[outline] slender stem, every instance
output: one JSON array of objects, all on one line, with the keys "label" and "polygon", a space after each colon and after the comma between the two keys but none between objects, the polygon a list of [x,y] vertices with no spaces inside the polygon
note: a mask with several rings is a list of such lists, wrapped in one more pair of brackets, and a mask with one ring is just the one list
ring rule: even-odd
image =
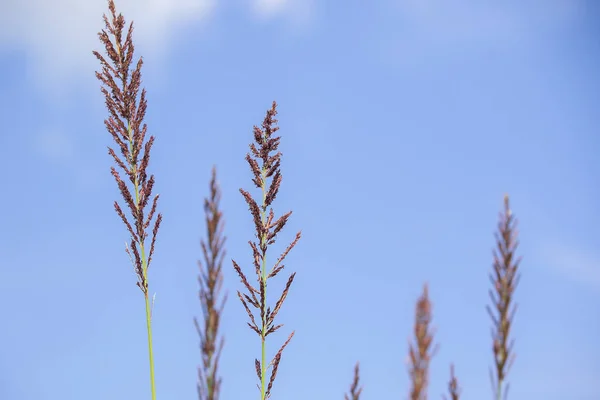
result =
[{"label": "slender stem", "polygon": [[[151,323],[152,311],[148,294],[148,278],[147,274],[148,266],[145,251],[144,241],[140,238],[139,242],[141,254],[142,269],[146,286],[144,293],[145,301],[146,321],[147,329],[148,349],[150,373],[151,397],[152,400],[156,400],[156,395],[154,369],[154,364],[152,340],[152,332]],[[134,182],[135,201],[136,207],[139,207],[139,201],[140,197],[138,175],[135,174]],[[130,154],[133,152],[133,134],[130,121],[128,121],[129,146]],[[136,172],[137,166],[133,163],[133,159],[130,159],[131,168],[134,173]]]},{"label": "slender stem", "polygon": [[[263,255],[262,262],[262,274],[261,278],[263,283],[264,291],[264,295],[262,307],[262,314],[264,315],[262,323],[262,348],[261,377],[261,400],[265,400],[266,390],[266,374],[268,369],[266,365],[266,335],[267,323],[266,319],[267,285],[267,275],[266,271],[267,267],[266,262],[266,254]],[[262,179],[262,193],[263,195],[261,211],[261,219],[264,225],[266,218],[266,213],[264,206],[266,199],[266,171],[264,165],[261,171]],[[266,233],[261,236],[261,245],[264,246],[266,239]]]},{"label": "slender stem", "polygon": [[[133,74],[129,75],[133,50],[132,35],[133,25],[130,25],[124,44],[122,43],[125,21],[122,15],[116,15],[114,0],[109,0],[108,3],[112,18],[111,22],[104,16],[106,30],[99,32],[100,41],[105,45],[109,58],[113,62],[114,67],[109,66],[108,62],[97,52],[93,52],[103,65],[102,73],[95,73],[102,83],[107,107],[111,115],[104,123],[122,150],[125,160],[120,159],[110,147],[109,152],[115,160],[119,167],[122,167],[133,181],[134,190],[132,195],[129,185],[122,180],[115,168],[111,168],[111,172],[116,180],[124,200],[131,209],[135,223],[136,233],[116,201],[114,205],[116,211],[123,220],[131,235],[133,251],[135,252],[135,262],[127,246],[126,250],[131,259],[138,277],[138,285],[144,294],[145,300],[152,400],[156,400],[151,322],[152,316],[152,305],[149,300],[147,273],[149,260],[153,251],[155,236],[161,220],[160,212],[155,223],[150,251],[147,258],[145,247],[146,230],[151,220],[144,221],[144,206],[147,202],[152,190],[153,176],[150,176],[150,181],[146,181],[146,168],[153,137],[144,146],[145,124],[140,132],[139,126],[144,117],[146,108],[145,91],[143,89],[139,102],[137,100],[139,86],[141,82],[141,58]],[[127,119],[127,138],[123,131],[122,118]],[[158,196],[156,196],[150,214],[154,213]],[[138,164],[138,154],[144,150],[142,161]],[[119,89],[115,79],[121,82],[120,96],[116,94]],[[128,49],[127,54],[123,54],[123,49]],[[138,254],[137,245],[142,253]],[[127,142],[127,153],[124,142]],[[111,36],[115,39],[114,45]],[[136,135],[133,131],[135,125]],[[144,199],[140,198],[144,193]]]},{"label": "slender stem", "polygon": [[150,370],[151,392],[151,396],[152,400],[156,400],[155,378],[154,375],[154,365],[153,352],[152,339],[151,316],[151,309],[150,302],[147,292],[145,295],[146,319],[147,329],[149,358]]},{"label": "slender stem", "polygon": [[[154,371],[154,366],[152,332],[151,322],[152,316],[152,310],[148,294],[148,290],[147,287],[144,294],[145,300],[146,321],[147,329],[148,349],[149,357],[150,375],[151,393],[151,399],[156,400],[155,378]],[[142,264],[144,277],[147,283],[147,272],[148,268],[144,244],[140,242]],[[138,196],[137,185],[136,186],[136,197]],[[137,184],[137,178],[136,181]]]}]

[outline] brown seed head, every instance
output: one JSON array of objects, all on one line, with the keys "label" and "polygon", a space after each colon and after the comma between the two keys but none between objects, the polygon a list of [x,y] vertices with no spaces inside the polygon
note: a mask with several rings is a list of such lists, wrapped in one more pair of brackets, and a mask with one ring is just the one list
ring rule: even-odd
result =
[{"label": "brown seed head", "polygon": [[[454,367],[452,364],[450,367],[450,376],[451,374],[450,380],[448,384],[448,389],[450,397],[450,400],[459,400],[460,398],[460,388],[458,384],[457,378],[455,376],[454,371]],[[449,400],[448,399],[445,395],[444,398],[445,400]]]},{"label": "brown seed head", "polygon": [[[279,129],[276,125],[277,105],[274,101],[271,108],[267,112],[260,129],[256,125],[253,130],[254,138],[254,143],[250,144],[250,152],[245,156],[253,176],[252,181],[256,187],[262,189],[262,197],[259,204],[247,190],[239,189],[247,204],[254,223],[258,242],[250,241],[254,270],[257,277],[258,287],[252,286],[239,265],[232,259],[233,266],[248,293],[237,293],[250,319],[249,326],[251,330],[257,333],[263,343],[268,335],[278,330],[282,325],[275,325],[275,318],[282,307],[294,279],[295,273],[290,275],[282,293],[272,309],[267,304],[267,280],[276,276],[284,267],[282,262],[301,237],[301,232],[297,233],[295,238],[286,248],[269,271],[267,271],[266,258],[268,246],[275,243],[277,234],[282,230],[292,213],[288,212],[275,220],[274,213],[272,208],[267,211],[277,196],[282,180],[280,169],[281,153],[277,151],[280,141],[280,137],[272,137]],[[272,366],[272,371],[265,392],[264,400],[269,397],[278,368],[283,351],[293,336],[293,331],[271,362],[267,365],[263,362],[256,360],[255,367],[263,389],[266,383],[266,373],[268,368]]]},{"label": "brown seed head", "polygon": [[354,376],[353,381],[350,387],[350,392],[344,396],[345,400],[360,400],[360,396],[362,392],[363,388],[359,387],[360,375],[359,367],[359,363],[357,362],[354,369]]},{"label": "brown seed head", "polygon": [[409,349],[409,363],[410,361],[409,374],[411,382],[410,400],[427,400],[427,393],[429,369],[430,360],[436,352],[437,348],[432,349],[433,339],[433,330],[431,326],[432,313],[431,310],[432,306],[428,294],[428,286],[424,284],[423,293],[419,298],[416,305],[414,332],[414,344],[410,344]]},{"label": "brown seed head", "polygon": [[202,326],[195,317],[194,322],[200,338],[200,344],[202,359],[202,364],[198,369],[198,381],[197,385],[199,400],[219,400],[222,379],[218,374],[218,368],[221,352],[224,345],[224,339],[219,334],[220,320],[227,296],[219,297],[223,282],[222,263],[225,255],[224,244],[227,238],[223,235],[224,225],[219,206],[221,195],[216,178],[216,169],[213,167],[210,185],[210,197],[205,199],[204,206],[208,243],[201,239],[201,246],[205,262],[199,262],[200,274],[198,278],[200,286],[199,296],[202,308],[203,316]]},{"label": "brown seed head", "polygon": [[517,231],[517,222],[511,211],[508,196],[504,197],[504,212],[499,215],[498,231],[495,235],[496,241],[496,248],[493,253],[494,260],[492,273],[490,275],[490,280],[493,288],[489,291],[491,306],[485,306],[493,322],[492,332],[494,363],[494,372],[490,371],[493,389],[498,400],[502,398],[502,392],[506,396],[508,389],[506,377],[515,357],[513,350],[514,340],[509,339],[510,331],[516,310],[516,304],[513,306],[513,296],[520,278],[518,270],[521,259],[516,257],[515,253],[518,246]]},{"label": "brown seed head", "polygon": [[146,258],[144,246],[148,228],[156,210],[158,195],[153,198],[150,211],[145,218],[145,209],[151,199],[155,176],[147,174],[147,168],[154,139],[153,135],[145,142],[147,127],[143,122],[147,105],[145,89],[138,98],[141,81],[141,57],[132,71],[134,48],[132,37],[134,24],[130,23],[125,40],[123,36],[125,20],[122,14],[116,14],[114,0],[108,0],[110,18],[104,15],[105,28],[97,35],[104,46],[108,60],[97,51],[92,52],[100,62],[102,68],[100,72],[96,72],[96,76],[101,82],[101,88],[110,117],[104,121],[106,128],[117,145],[121,158],[110,146],[107,151],[117,166],[125,175],[130,184],[126,184],[117,170],[111,166],[111,171],[125,203],[131,214],[130,221],[125,215],[118,203],[114,203],[115,210],[124,223],[131,237],[131,251],[135,255],[132,258],[138,279],[137,284],[146,295],[148,286],[146,273],[153,255],[156,237],[163,215],[158,214],[152,232],[151,246]]}]

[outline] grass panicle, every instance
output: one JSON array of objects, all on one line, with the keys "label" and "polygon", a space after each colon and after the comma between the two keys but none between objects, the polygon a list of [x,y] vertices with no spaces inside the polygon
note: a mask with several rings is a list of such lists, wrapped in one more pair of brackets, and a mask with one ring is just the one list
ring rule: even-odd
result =
[{"label": "grass panicle", "polygon": [[[147,135],[147,126],[144,122],[147,105],[146,90],[141,87],[141,71],[144,60],[140,57],[134,64],[133,22],[127,28],[123,14],[117,14],[114,0],[108,0],[109,13],[103,15],[104,27],[98,34],[105,52],[92,51],[102,67],[96,74],[108,113],[104,123],[116,146],[108,147],[108,152],[114,163],[110,170],[123,200],[114,202],[114,208],[129,234],[124,247],[137,277],[137,285],[144,294],[150,376],[151,398],[156,400],[152,331],[153,300],[149,296],[148,270],[154,254],[156,239],[162,220],[162,214],[157,211],[159,196],[152,194],[156,178],[147,172],[155,137]],[[285,259],[301,238],[301,231],[268,266],[267,254],[291,216],[292,210],[276,218],[272,206],[282,184],[280,141],[277,123],[277,103],[273,102],[261,125],[253,128],[254,139],[245,158],[252,173],[252,182],[261,192],[256,198],[242,188],[238,189],[247,204],[254,223],[256,240],[249,241],[256,281],[252,283],[236,261],[232,260],[233,267],[240,278],[243,287],[237,294],[249,318],[247,326],[260,337],[261,353],[254,363],[261,400],[270,398],[284,350],[295,334],[293,330],[271,359],[267,360],[267,337],[284,326],[274,322],[287,297],[296,273],[292,272],[287,278],[282,292],[272,299],[267,296],[268,282],[283,270]],[[199,262],[199,296],[202,312],[202,318],[193,318],[200,340],[201,364],[198,368],[197,388],[199,400],[219,400],[222,380],[219,369],[219,361],[224,345],[224,338],[221,332],[221,320],[227,296],[221,294],[223,283],[222,265],[225,255],[225,243],[223,215],[220,209],[221,193],[213,166],[209,195],[204,202],[207,238],[200,241],[204,260]],[[520,278],[519,267],[521,259],[514,256],[518,246],[516,221],[510,209],[509,198],[504,196],[504,210],[500,214],[490,277],[492,287],[489,291],[491,303],[485,307],[491,318],[494,363],[490,373],[495,400],[507,399],[509,386],[507,375],[515,359],[514,340],[510,335],[516,308],[513,297]],[[409,400],[427,400],[430,362],[437,350],[432,325],[432,308],[426,283],[416,303],[413,337],[409,342],[408,369],[410,380]],[[360,385],[359,363],[354,367],[354,377],[348,393],[344,393],[345,400],[359,400],[363,389]],[[442,397],[452,400],[460,399],[461,390],[451,364],[447,393]]]},{"label": "grass panicle", "polygon": [[[154,221],[149,250],[146,242],[149,227],[157,210],[158,194],[152,200],[152,191],[155,181],[153,175],[148,176],[147,169],[150,159],[150,151],[154,142],[153,135],[145,142],[147,127],[143,122],[147,105],[145,88],[138,97],[141,80],[142,59],[132,68],[134,49],[132,37],[134,24],[131,22],[124,38],[125,19],[121,14],[116,14],[114,0],[108,0],[110,19],[104,14],[105,28],[97,35],[104,46],[108,60],[97,51],[93,52],[102,66],[101,72],[96,72],[96,76],[101,82],[101,91],[105,98],[105,103],[110,116],[103,122],[116,144],[121,157],[110,146],[107,151],[126,178],[124,180],[115,167],[111,167],[111,172],[116,182],[124,202],[131,214],[131,220],[126,216],[118,202],[114,201],[114,208],[126,227],[130,235],[130,244],[125,246],[138,278],[137,286],[143,291],[145,299],[152,400],[156,399],[154,376],[154,367],[152,347],[151,315],[152,311],[148,293],[148,271],[154,251],[156,238],[163,216],[159,213]],[[149,213],[144,212],[150,202]]]},{"label": "grass panicle", "polygon": [[493,272],[489,275],[493,287],[489,292],[492,304],[486,307],[493,323],[492,329],[494,368],[489,372],[496,400],[500,400],[507,397],[509,386],[506,378],[510,368],[515,359],[515,355],[513,350],[514,340],[510,338],[510,332],[517,306],[513,302],[513,296],[520,277],[518,270],[521,259],[516,257],[515,253],[519,243],[517,237],[517,222],[510,208],[509,197],[504,196],[504,211],[499,215],[498,231],[495,235],[496,243],[496,248],[493,253]]},{"label": "grass panicle", "polygon": [[359,363],[357,362],[354,368],[354,376],[352,384],[351,384],[349,393],[344,396],[345,400],[360,400],[360,396],[362,392],[363,388],[359,386],[360,382],[360,376]]},{"label": "grass panicle", "polygon": [[222,379],[218,373],[219,360],[224,343],[224,338],[219,335],[220,321],[227,295],[220,297],[223,281],[222,265],[225,254],[224,246],[226,239],[223,233],[224,225],[222,214],[219,207],[221,194],[216,177],[216,168],[213,167],[210,185],[210,197],[205,199],[204,204],[205,217],[208,243],[201,239],[201,246],[205,262],[198,262],[200,273],[198,279],[200,287],[199,294],[203,317],[202,324],[194,317],[194,322],[200,338],[200,345],[202,360],[202,364],[198,369],[198,380],[197,387],[199,400],[219,400]]},{"label": "grass panicle", "polygon": [[449,398],[445,396],[444,397],[445,400],[459,400],[461,391],[456,376],[455,377],[454,365],[450,365],[450,379],[448,383],[448,386]]},{"label": "grass panicle", "polygon": [[[238,290],[238,295],[249,317],[248,326],[261,338],[261,360],[255,359],[255,368],[260,384],[261,400],[269,399],[284,348],[288,345],[295,332],[292,332],[268,365],[266,359],[266,337],[277,331],[282,325],[275,325],[275,318],[283,305],[295,276],[295,272],[290,275],[283,291],[272,308],[267,303],[267,281],[283,270],[284,266],[283,262],[288,253],[298,243],[302,232],[297,233],[295,238],[278,258],[271,269],[267,271],[267,254],[268,246],[274,244],[277,235],[285,225],[292,213],[291,211],[275,220],[272,207],[267,211],[277,196],[282,180],[280,169],[281,153],[277,151],[281,138],[272,136],[280,129],[276,126],[277,103],[273,102],[264,119],[261,128],[254,126],[254,143],[250,143],[250,152],[245,156],[253,175],[252,183],[263,192],[259,204],[246,190],[239,190],[247,203],[254,222],[258,242],[249,241],[253,256],[254,269],[257,276],[258,288],[251,285],[239,265],[232,259],[233,265],[247,292],[243,293]],[[269,368],[272,368],[268,382],[266,377]]]},{"label": "grass panicle", "polygon": [[432,315],[432,305],[429,298],[428,291],[428,286],[424,285],[423,291],[416,304],[414,332],[414,343],[409,344],[409,373],[411,385],[409,400],[427,400],[427,393],[430,361],[437,349],[432,347],[433,343],[433,328],[431,327]]}]

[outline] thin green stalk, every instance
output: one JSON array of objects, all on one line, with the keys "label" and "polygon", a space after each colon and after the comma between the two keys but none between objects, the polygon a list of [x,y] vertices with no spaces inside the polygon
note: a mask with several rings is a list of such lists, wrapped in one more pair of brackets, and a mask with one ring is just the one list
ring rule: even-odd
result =
[{"label": "thin green stalk", "polygon": [[[289,343],[294,334],[292,332],[271,361],[267,364],[266,351],[266,337],[275,332],[284,325],[275,325],[275,318],[283,305],[295,276],[295,272],[289,276],[283,292],[272,308],[267,306],[266,288],[268,280],[276,276],[284,267],[282,262],[301,237],[301,232],[297,233],[295,238],[280,255],[270,271],[267,271],[267,263],[266,256],[269,245],[275,243],[276,237],[285,225],[292,212],[288,212],[276,219],[272,208],[267,212],[277,195],[282,179],[280,168],[281,152],[276,152],[279,145],[280,137],[271,137],[279,129],[276,125],[276,105],[274,101],[262,124],[262,129],[254,126],[254,142],[250,146],[250,152],[245,156],[253,175],[254,186],[262,191],[262,200],[260,204],[244,189],[239,190],[246,201],[254,221],[258,243],[253,241],[248,242],[252,248],[254,269],[259,284],[258,288],[253,287],[239,265],[232,259],[233,266],[247,291],[246,293],[238,292],[238,296],[250,319],[248,325],[261,339],[261,360],[255,359],[255,369],[260,382],[261,400],[269,399],[284,349]],[[255,314],[260,314],[260,326],[255,320],[259,317]],[[265,376],[271,367],[270,377]],[[268,178],[272,178],[269,184],[266,183]]]},{"label": "thin green stalk", "polygon": [[[143,121],[147,106],[145,88],[140,95],[142,59],[132,66],[134,50],[132,22],[124,35],[125,20],[122,14],[117,14],[114,0],[108,0],[109,16],[102,16],[106,27],[99,32],[98,36],[105,49],[106,58],[97,51],[92,52],[100,62],[102,70],[95,73],[101,84],[101,91],[104,96],[109,115],[104,124],[117,146],[118,152],[109,146],[108,152],[118,168],[111,167],[111,172],[116,182],[125,204],[131,212],[129,219],[117,201],[114,202],[114,208],[130,235],[130,241],[125,249],[130,258],[138,279],[137,286],[144,292],[146,315],[152,400],[156,400],[151,324],[152,310],[148,293],[148,271],[153,255],[157,233],[162,220],[161,212],[157,214],[151,233],[149,250],[146,254],[145,240],[148,236],[148,230],[157,209],[158,195],[151,199],[155,181],[153,175],[147,173],[151,150],[154,140],[153,135],[146,141],[146,125]],[[117,168],[124,174],[126,179],[122,178]],[[148,204],[150,209],[146,214],[145,209]],[[133,184],[132,189],[127,182]]]},{"label": "thin green stalk", "polygon": [[[144,293],[146,317],[147,333],[149,360],[151,392],[151,399],[156,400],[155,378],[154,371],[153,346],[152,341],[152,330],[151,325],[152,309],[151,307],[147,287]],[[131,162],[131,173],[135,175],[134,182],[134,190],[136,209],[140,209],[138,208],[140,198],[138,177],[136,173],[136,167],[135,163]],[[142,267],[144,279],[147,284],[147,276],[148,267],[145,252],[145,245],[142,239],[139,243],[140,247]],[[130,150],[130,156],[133,152],[133,144],[134,140],[130,122],[128,119],[129,148]],[[120,49],[118,45],[117,50],[120,54]]]},{"label": "thin green stalk", "polygon": [[[148,346],[149,360],[150,374],[151,394],[151,399],[156,400],[155,378],[154,371],[153,345],[152,336],[151,317],[152,319],[152,309],[149,298],[147,290],[144,294],[145,300],[146,319],[147,331]],[[147,267],[145,253],[145,248],[143,243],[140,245],[142,262],[144,270],[144,274],[147,282]],[[136,197],[138,194],[137,189],[136,191]]]},{"label": "thin green stalk", "polygon": [[150,370],[151,392],[151,396],[152,400],[156,400],[155,378],[154,373],[154,366],[153,353],[152,338],[151,317],[152,311],[150,306],[150,302],[147,293],[145,296],[146,318],[147,328],[148,346],[149,358]]},{"label": "thin green stalk", "polygon": [[[262,320],[262,340],[261,351],[262,355],[261,360],[261,400],[265,400],[266,392],[266,379],[265,379],[267,370],[266,359],[266,336],[267,328],[266,313],[267,279],[266,268],[267,270],[266,256],[266,252],[262,260],[261,271],[261,278],[263,282],[264,290],[264,294],[262,306],[263,314],[264,316]],[[263,165],[261,169],[262,185],[262,195],[261,220],[263,224],[266,222],[266,209],[265,205],[266,197],[266,192],[265,188],[266,184],[266,171]],[[265,245],[266,239],[266,233],[261,236],[261,247]]]}]

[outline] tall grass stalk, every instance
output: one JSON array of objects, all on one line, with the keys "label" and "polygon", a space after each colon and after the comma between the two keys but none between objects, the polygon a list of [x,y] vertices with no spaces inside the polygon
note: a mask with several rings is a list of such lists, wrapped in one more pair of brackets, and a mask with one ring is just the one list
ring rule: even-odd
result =
[{"label": "tall grass stalk", "polygon": [[429,298],[428,291],[428,286],[424,285],[422,294],[416,302],[414,332],[414,343],[409,344],[409,373],[411,385],[409,400],[426,400],[429,381],[429,366],[431,359],[436,351],[436,347],[432,349],[433,341],[433,328],[431,327],[432,315],[432,305]]},{"label": "tall grass stalk", "polygon": [[[250,143],[250,152],[245,157],[254,176],[252,182],[262,192],[260,206],[247,190],[239,189],[247,203],[254,222],[258,243],[249,240],[253,255],[253,262],[258,284],[258,289],[251,285],[239,265],[232,259],[233,265],[248,293],[237,292],[250,320],[248,325],[261,339],[261,360],[255,359],[255,368],[260,384],[259,388],[261,400],[269,398],[284,349],[289,343],[294,334],[292,332],[271,361],[267,365],[266,356],[266,338],[284,325],[275,325],[274,321],[284,302],[295,276],[295,272],[290,275],[282,293],[272,309],[267,303],[267,279],[274,278],[284,267],[283,260],[300,239],[301,232],[297,233],[295,238],[281,254],[269,271],[267,267],[267,249],[275,242],[277,234],[282,230],[292,213],[291,211],[274,220],[273,208],[267,210],[277,196],[282,180],[280,169],[281,152],[273,154],[278,148],[281,139],[272,135],[280,129],[276,126],[277,103],[273,102],[264,119],[261,128],[254,126],[254,143]],[[267,371],[272,367],[271,373],[267,383]],[[249,307],[255,308],[257,316]],[[256,318],[260,318],[259,324],[256,323]]]},{"label": "tall grass stalk", "polygon": [[514,339],[509,339],[513,319],[517,308],[512,299],[520,277],[518,270],[521,259],[515,257],[515,252],[518,246],[517,222],[512,213],[509,202],[509,196],[504,196],[504,211],[499,215],[498,231],[495,235],[496,241],[496,248],[493,253],[493,270],[490,277],[493,288],[489,292],[492,304],[486,307],[493,323],[492,330],[494,365],[494,371],[490,370],[490,376],[496,400],[507,398],[509,387],[506,377],[515,358],[514,349]]},{"label": "tall grass stalk", "polygon": [[[449,400],[459,400],[460,398],[460,388],[458,384],[458,381],[455,375],[454,366],[455,365],[451,365],[450,368],[450,379],[448,383],[448,388],[449,396],[450,394]],[[448,399],[445,395],[444,399],[448,400]]]},{"label": "tall grass stalk", "polygon": [[[150,377],[151,399],[156,400],[152,331],[152,316],[153,302],[149,295],[148,271],[154,252],[157,234],[162,221],[162,213],[157,213],[158,195],[152,196],[155,178],[147,173],[154,136],[146,139],[147,125],[143,122],[147,106],[145,88],[140,94],[142,58],[134,65],[133,22],[125,32],[125,17],[116,13],[114,0],[108,0],[109,17],[103,15],[105,28],[97,34],[105,50],[106,58],[97,51],[92,52],[100,62],[101,70],[96,72],[109,115],[104,124],[117,146],[117,152],[108,146],[108,153],[116,165],[110,168],[124,203],[129,210],[127,217],[118,201],[114,201],[114,208],[130,235],[125,247],[137,277],[137,285],[144,295]],[[268,269],[267,253],[291,215],[291,210],[276,219],[272,206],[283,180],[280,168],[282,154],[278,150],[281,138],[273,136],[277,131],[277,103],[273,102],[260,127],[253,126],[254,140],[245,158],[253,175],[252,182],[262,192],[256,199],[246,190],[240,189],[254,222],[256,241],[249,241],[257,284],[253,287],[237,262],[231,260],[245,290],[236,292],[249,318],[248,327],[257,334],[261,341],[260,359],[254,359],[261,400],[270,398],[283,352],[295,334],[293,330],[268,363],[266,338],[284,325],[274,323],[295,278],[295,272],[288,277],[284,288],[273,305],[267,299],[268,282],[284,269],[283,261],[302,236],[300,231]],[[207,228],[207,241],[201,240],[204,262],[199,262],[199,296],[202,307],[202,320],[193,319],[200,338],[202,362],[198,369],[198,400],[218,400],[222,381],[218,369],[224,339],[219,330],[222,312],[227,296],[219,297],[223,282],[222,263],[225,255],[222,214],[219,208],[221,194],[216,181],[216,171],[213,167],[209,196],[204,203]],[[486,306],[493,323],[492,330],[494,365],[490,372],[495,400],[501,400],[508,395],[507,375],[515,358],[510,332],[516,308],[512,299],[520,277],[518,270],[521,259],[514,256],[518,245],[516,223],[509,204],[509,199],[506,195],[497,231],[490,291],[491,304]],[[409,345],[410,400],[426,400],[429,381],[429,364],[437,349],[433,347],[432,308],[426,284],[415,308],[414,339]],[[359,400],[362,390],[359,386],[359,366],[357,362],[349,393],[344,395],[346,400]],[[452,364],[448,389],[451,400],[459,400],[460,390]],[[147,240],[151,235],[149,247]]]},{"label": "tall grass stalk", "polygon": [[104,46],[110,63],[97,51],[93,52],[102,66],[101,72],[96,72],[96,77],[101,81],[101,91],[105,98],[105,103],[110,115],[103,123],[117,145],[122,158],[109,146],[108,153],[125,175],[130,184],[125,182],[115,168],[111,166],[111,171],[124,201],[131,213],[131,222],[125,215],[116,200],[113,206],[130,234],[130,244],[125,249],[130,258],[138,279],[137,285],[144,293],[152,400],[156,399],[152,337],[152,305],[149,298],[148,271],[154,251],[156,236],[163,216],[159,213],[154,221],[149,252],[146,246],[147,231],[153,219],[157,207],[158,195],[153,198],[149,212],[145,215],[145,210],[152,196],[152,190],[155,182],[153,175],[148,176],[147,169],[150,159],[150,151],[154,141],[153,135],[145,142],[147,127],[143,121],[147,105],[145,88],[138,99],[143,61],[139,59],[135,68],[131,71],[134,49],[132,38],[134,23],[130,24],[125,39],[123,35],[125,21],[122,14],[116,15],[114,0],[109,0],[110,21],[104,14],[105,28],[97,35]]},{"label": "tall grass stalk", "polygon": [[363,388],[359,386],[360,380],[360,374],[359,363],[357,362],[354,369],[354,376],[352,384],[351,384],[349,393],[344,396],[345,400],[360,400],[360,396],[362,392]]},{"label": "tall grass stalk", "polygon": [[224,345],[223,335],[219,336],[219,330],[221,317],[227,296],[220,296],[223,280],[222,265],[225,254],[224,246],[226,238],[223,234],[224,226],[221,212],[219,208],[221,193],[216,178],[216,168],[213,167],[210,185],[210,197],[205,199],[204,204],[205,218],[208,242],[201,240],[201,246],[205,262],[199,262],[200,274],[198,278],[200,287],[199,294],[202,309],[203,319],[202,324],[194,317],[195,326],[200,337],[200,346],[202,358],[202,364],[198,369],[198,380],[197,387],[199,400],[219,400],[220,390],[222,380],[218,373],[220,355]]}]

